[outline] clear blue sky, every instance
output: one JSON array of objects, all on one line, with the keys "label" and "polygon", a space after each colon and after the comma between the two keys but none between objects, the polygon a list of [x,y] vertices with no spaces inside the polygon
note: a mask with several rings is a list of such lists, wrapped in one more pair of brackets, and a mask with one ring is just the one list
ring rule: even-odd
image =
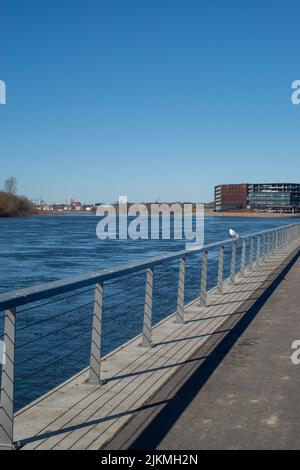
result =
[{"label": "clear blue sky", "polygon": [[7,83],[7,104],[0,107],[0,179],[13,175],[17,177],[20,192],[32,197],[55,201],[72,197],[86,202],[115,200],[119,194],[127,194],[130,200],[179,200],[208,201],[213,199],[213,186],[220,183],[272,181],[300,181],[300,106],[291,105],[291,82],[300,78],[299,52],[300,36],[299,20],[300,6],[298,1],[167,0],[2,0],[0,6],[0,78]]}]

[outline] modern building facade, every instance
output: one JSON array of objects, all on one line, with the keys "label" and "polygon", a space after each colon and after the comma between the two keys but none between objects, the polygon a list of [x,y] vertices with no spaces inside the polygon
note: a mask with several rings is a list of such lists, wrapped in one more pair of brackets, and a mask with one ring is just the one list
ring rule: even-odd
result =
[{"label": "modern building facade", "polygon": [[250,209],[266,210],[274,212],[288,212],[286,213],[300,212],[300,184],[282,183],[272,183],[270,184],[254,184],[248,185],[248,200],[247,204]]},{"label": "modern building facade", "polygon": [[237,210],[248,209],[273,212],[288,213],[296,213],[300,212],[300,184],[284,183],[264,183],[262,184],[242,184],[220,185],[215,187],[215,211]]},{"label": "modern building facade", "polygon": [[215,204],[215,211],[221,211],[242,209],[246,209],[247,205],[248,188],[248,184],[229,184],[227,185],[220,185],[215,187],[215,198],[214,196]]}]

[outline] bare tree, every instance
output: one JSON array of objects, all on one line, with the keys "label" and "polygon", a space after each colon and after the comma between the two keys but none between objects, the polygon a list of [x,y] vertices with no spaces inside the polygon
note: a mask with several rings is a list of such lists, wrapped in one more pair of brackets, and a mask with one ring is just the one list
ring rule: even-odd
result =
[{"label": "bare tree", "polygon": [[12,176],[8,178],[4,181],[4,190],[9,193],[16,194],[17,192],[17,181],[15,177]]}]

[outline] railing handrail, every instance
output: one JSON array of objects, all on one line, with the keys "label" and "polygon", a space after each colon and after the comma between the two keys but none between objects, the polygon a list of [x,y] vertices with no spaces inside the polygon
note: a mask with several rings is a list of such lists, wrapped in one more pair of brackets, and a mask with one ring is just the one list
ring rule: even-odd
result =
[{"label": "railing handrail", "polygon": [[121,264],[111,268],[107,268],[81,275],[74,276],[22,289],[6,292],[0,295],[0,311],[2,311],[14,308],[68,292],[113,279],[136,272],[145,270],[167,262],[196,254],[200,254],[220,247],[228,245],[260,235],[292,227],[300,224],[300,222],[290,224],[253,233],[237,238],[232,238],[208,244],[199,249],[183,250],[168,254],[150,258],[147,260],[137,261],[125,264]]}]

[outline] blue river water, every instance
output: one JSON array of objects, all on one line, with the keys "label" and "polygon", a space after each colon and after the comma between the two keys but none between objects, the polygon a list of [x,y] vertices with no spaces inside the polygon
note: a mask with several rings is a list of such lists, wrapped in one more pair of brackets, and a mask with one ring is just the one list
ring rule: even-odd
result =
[{"label": "blue river water", "polygon": [[[128,262],[184,249],[185,243],[181,240],[99,240],[96,235],[97,218],[93,215],[62,215],[35,217],[0,219],[0,293],[31,286]],[[19,308],[17,315],[17,325],[15,399],[17,409],[59,384],[88,365],[90,344],[94,286],[79,291],[74,295],[66,295]],[[146,272],[108,283],[105,292],[104,303],[103,354],[107,353],[142,331]],[[238,218],[208,217],[205,221],[205,244],[227,238],[229,228],[233,228],[242,235],[291,223],[295,219],[279,218]],[[178,262],[157,269],[154,279],[154,303],[153,320],[155,324],[176,308]],[[195,257],[187,267],[187,283],[186,302],[196,296],[199,288],[199,278],[200,261]],[[209,272],[209,285],[213,285],[216,274],[213,263]],[[0,340],[3,333],[3,312],[0,312]]]}]

